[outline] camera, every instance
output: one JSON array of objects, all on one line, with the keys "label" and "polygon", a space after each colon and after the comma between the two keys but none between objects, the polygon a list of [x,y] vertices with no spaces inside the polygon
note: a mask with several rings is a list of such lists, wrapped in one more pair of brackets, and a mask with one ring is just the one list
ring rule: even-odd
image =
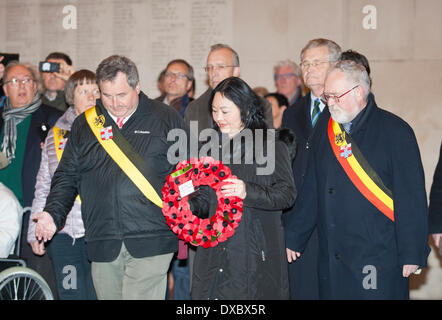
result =
[{"label": "camera", "polygon": [[49,131],[50,127],[50,125],[46,122],[44,122],[40,124],[39,129],[40,136],[41,140],[41,142],[45,142],[45,140]]},{"label": "camera", "polygon": [[9,62],[14,61],[19,61],[19,54],[1,53],[0,52],[0,57],[2,56],[4,57],[2,61],[0,63],[4,65],[5,67]]},{"label": "camera", "polygon": [[43,61],[39,63],[39,71],[42,72],[47,72],[51,73],[56,72],[60,72],[60,64],[58,63],[49,62],[45,61]]}]

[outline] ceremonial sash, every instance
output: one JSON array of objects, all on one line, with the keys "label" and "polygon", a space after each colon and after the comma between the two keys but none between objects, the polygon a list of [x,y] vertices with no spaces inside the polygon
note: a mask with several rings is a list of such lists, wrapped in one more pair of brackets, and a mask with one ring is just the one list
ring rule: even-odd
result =
[{"label": "ceremonial sash", "polygon": [[[140,171],[139,168],[142,164],[145,170],[147,167],[139,155],[131,149],[130,145],[119,132],[116,126],[112,126],[115,130],[114,132],[111,125],[110,127],[104,127],[105,122],[105,118],[103,114],[97,115],[97,107],[89,108],[85,113],[86,119],[92,131],[103,148],[144,195],[158,207],[162,208],[162,200],[152,185]],[[120,147],[114,140],[116,140],[125,143],[125,149],[129,149],[129,152],[124,153]],[[129,158],[134,158],[138,164],[138,168]],[[154,176],[149,176],[155,180]],[[129,156],[125,153],[131,154]]]},{"label": "ceremonial sash", "polygon": [[342,128],[340,124],[336,122],[330,117],[328,128],[328,133],[330,144],[337,159],[352,182],[365,198],[369,201],[387,217],[394,222],[394,209],[392,192],[384,185],[381,179],[368,163],[356,144],[346,132]]},{"label": "ceremonial sash", "polygon": [[[59,162],[60,162],[64,149],[65,146],[67,142],[67,138],[65,138],[65,134],[69,131],[61,129],[55,126],[53,128],[54,142],[56,154],[58,161]],[[77,195],[77,199],[81,204],[81,199],[79,195]]]}]

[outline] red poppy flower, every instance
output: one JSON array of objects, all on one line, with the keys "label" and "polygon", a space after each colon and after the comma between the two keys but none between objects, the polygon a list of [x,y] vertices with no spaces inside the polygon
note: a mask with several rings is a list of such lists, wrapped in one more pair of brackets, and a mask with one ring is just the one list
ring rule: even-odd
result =
[{"label": "red poppy flower", "polygon": [[[183,174],[172,177],[172,174],[167,177],[165,185],[162,190],[163,198],[163,213],[170,228],[177,234],[179,239],[182,239],[196,246],[201,246],[205,248],[213,247],[231,237],[238,226],[242,215],[242,200],[237,197],[225,197],[221,191],[222,183],[224,179],[237,177],[231,175],[230,169],[222,164],[222,162],[217,161],[210,157],[204,157],[200,159],[193,158],[187,161],[180,162],[176,167],[177,171],[187,168],[191,163],[192,167],[188,171]],[[191,213],[187,196],[182,198],[179,191],[179,185],[191,179],[195,188],[201,185],[207,185],[214,189],[218,199],[218,205],[216,213],[209,218],[205,219],[200,219]]]}]

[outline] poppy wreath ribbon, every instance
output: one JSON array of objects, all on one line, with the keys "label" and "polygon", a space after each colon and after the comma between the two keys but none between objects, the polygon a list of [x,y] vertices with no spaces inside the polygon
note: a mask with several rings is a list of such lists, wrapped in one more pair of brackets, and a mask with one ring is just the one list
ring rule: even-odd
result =
[{"label": "poppy wreath ribbon", "polygon": [[[187,242],[195,246],[201,246],[205,248],[216,246],[218,243],[223,242],[233,235],[241,220],[243,209],[243,203],[241,198],[235,196],[227,197],[221,192],[221,187],[230,182],[223,182],[229,178],[237,178],[231,174],[230,169],[221,162],[209,157],[205,157],[198,159],[194,158],[181,162],[176,166],[176,170],[167,177],[166,182],[162,190],[163,202],[163,206],[162,211],[171,230],[178,235],[178,238]],[[209,218],[203,219],[196,216],[191,212],[188,195],[181,197],[180,192],[180,186],[191,180],[195,189],[202,185],[206,185],[212,188],[216,193],[218,200],[218,205],[215,213]]]}]

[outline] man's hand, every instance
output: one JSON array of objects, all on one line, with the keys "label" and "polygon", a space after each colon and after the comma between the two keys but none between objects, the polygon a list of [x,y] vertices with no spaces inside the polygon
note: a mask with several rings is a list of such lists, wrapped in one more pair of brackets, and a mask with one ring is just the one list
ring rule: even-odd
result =
[{"label": "man's hand", "polygon": [[34,253],[35,254],[41,256],[45,254],[45,247],[43,242],[39,241],[33,241],[35,242],[31,242],[30,244]]},{"label": "man's hand", "polygon": [[435,244],[437,248],[439,248],[440,242],[441,236],[442,238],[442,233],[434,233],[436,234],[432,234],[433,239]]},{"label": "man's hand", "polygon": [[414,273],[418,270],[419,266],[417,265],[404,265],[403,268],[403,277],[408,277],[413,273]]},{"label": "man's hand", "polygon": [[75,70],[73,66],[69,66],[65,61],[61,61],[60,64],[60,71],[59,73],[55,72],[54,73],[55,76],[62,79],[62,80],[67,81],[71,75],[75,72]]},{"label": "man's hand", "polygon": [[36,222],[36,226],[35,231],[37,240],[40,241],[46,242],[52,239],[52,238],[56,231],[56,226],[51,215],[47,212],[43,211],[32,216],[33,221]]},{"label": "man's hand", "polygon": [[300,252],[296,252],[291,250],[287,248],[286,247],[287,259],[289,263],[290,263],[294,261],[296,261],[296,259],[300,257],[301,253]]}]

